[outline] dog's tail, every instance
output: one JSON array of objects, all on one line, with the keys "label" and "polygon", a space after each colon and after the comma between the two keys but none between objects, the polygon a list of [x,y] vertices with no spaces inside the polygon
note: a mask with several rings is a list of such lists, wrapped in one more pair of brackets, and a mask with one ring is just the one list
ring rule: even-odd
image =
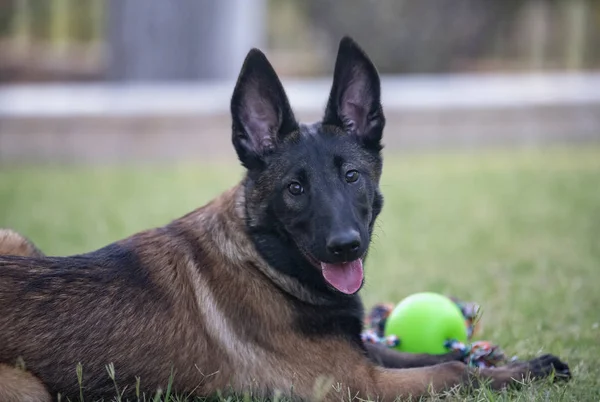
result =
[{"label": "dog's tail", "polygon": [[7,255],[29,257],[41,257],[45,255],[28,239],[22,235],[12,230],[0,228],[0,255]]}]

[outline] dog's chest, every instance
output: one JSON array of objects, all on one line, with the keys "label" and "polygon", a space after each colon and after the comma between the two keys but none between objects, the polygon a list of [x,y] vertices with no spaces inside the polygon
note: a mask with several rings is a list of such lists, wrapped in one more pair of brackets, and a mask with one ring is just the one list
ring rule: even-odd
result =
[{"label": "dog's chest", "polygon": [[362,350],[364,346],[361,340],[360,336],[363,326],[363,306],[358,297],[353,297],[344,304],[329,307],[321,306],[304,305],[295,309],[294,318],[294,323],[299,333],[304,336],[310,339],[329,338],[342,338],[356,346]]}]

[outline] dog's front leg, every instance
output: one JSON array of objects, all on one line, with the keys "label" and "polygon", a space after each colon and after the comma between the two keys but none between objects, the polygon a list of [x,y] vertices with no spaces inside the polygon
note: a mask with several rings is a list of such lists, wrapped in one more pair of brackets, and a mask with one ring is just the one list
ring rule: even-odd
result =
[{"label": "dog's front leg", "polygon": [[497,390],[510,386],[518,386],[523,380],[544,378],[554,374],[556,380],[568,380],[571,376],[568,365],[552,355],[545,355],[526,362],[495,368],[485,368],[481,369],[471,368],[463,363],[455,361],[427,367],[407,369],[388,369],[377,367],[375,372],[374,379],[377,396],[380,400],[391,401],[395,400],[398,396],[418,398],[428,395],[432,392],[437,393],[464,385],[476,387],[486,384],[493,389]]},{"label": "dog's front leg", "polygon": [[382,401],[394,401],[399,397],[404,399],[410,397],[417,399],[428,395],[432,392],[438,393],[464,383],[468,380],[469,374],[467,366],[463,363],[456,361],[426,367],[402,369],[389,369],[377,367],[374,376],[375,395],[369,395],[369,397]]},{"label": "dog's front leg", "polygon": [[462,357],[462,352],[458,351],[454,351],[444,354],[439,355],[423,354],[419,354],[399,352],[381,345],[365,343],[365,346],[371,361],[380,366],[387,368],[412,368],[430,366],[452,361],[461,361]]}]

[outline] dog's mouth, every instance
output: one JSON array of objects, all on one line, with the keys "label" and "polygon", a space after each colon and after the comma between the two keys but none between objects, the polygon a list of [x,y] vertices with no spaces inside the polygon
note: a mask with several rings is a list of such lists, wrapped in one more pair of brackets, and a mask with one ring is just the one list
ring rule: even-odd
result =
[{"label": "dog's mouth", "polygon": [[364,276],[362,257],[353,261],[338,263],[327,263],[321,262],[321,268],[323,276],[329,284],[341,292],[349,295],[357,292],[362,285]]},{"label": "dog's mouth", "polygon": [[301,249],[302,252],[309,262],[316,267],[321,269],[322,274],[327,283],[337,290],[345,294],[351,295],[357,292],[361,287],[364,279],[363,258],[359,258],[355,260],[347,262],[331,263],[322,262],[318,260],[305,250]]}]

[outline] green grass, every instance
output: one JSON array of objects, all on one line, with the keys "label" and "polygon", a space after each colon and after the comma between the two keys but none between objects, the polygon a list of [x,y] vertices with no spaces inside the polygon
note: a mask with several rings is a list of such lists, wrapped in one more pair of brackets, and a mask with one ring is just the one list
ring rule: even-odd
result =
[{"label": "green grass", "polygon": [[[500,393],[478,392],[468,400],[600,401],[600,147],[517,151],[492,151],[475,153],[386,156],[382,188],[386,202],[378,227],[367,269],[367,283],[362,293],[367,307],[378,301],[397,301],[414,292],[426,290],[441,292],[480,303],[484,309],[483,326],[478,338],[500,343],[508,354],[525,358],[544,353],[558,354],[570,364],[575,379],[566,385],[535,384],[517,392]],[[241,176],[241,169],[232,165],[188,166],[173,167],[85,168],[3,168],[0,172],[0,226],[11,227],[29,236],[46,252],[58,255],[88,251],[143,229],[163,224],[199,206],[236,182]]]}]

